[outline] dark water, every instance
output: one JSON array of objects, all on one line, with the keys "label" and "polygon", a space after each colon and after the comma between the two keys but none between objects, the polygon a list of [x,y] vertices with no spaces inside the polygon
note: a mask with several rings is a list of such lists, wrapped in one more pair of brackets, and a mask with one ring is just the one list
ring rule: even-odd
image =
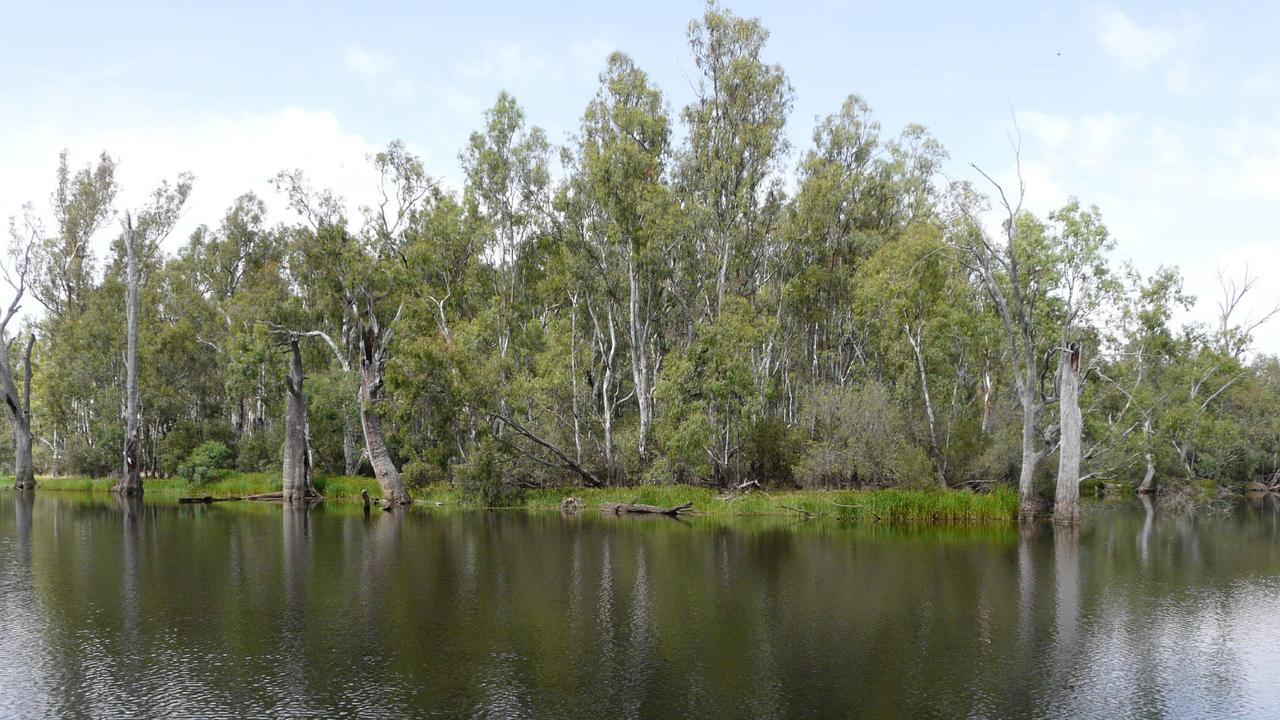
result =
[{"label": "dark water", "polygon": [[911,531],[776,521],[677,521],[513,512],[467,513],[418,508],[390,515],[330,504],[309,512],[242,504],[179,508],[168,499],[128,506],[111,497],[42,492],[34,497],[0,491],[0,714],[7,717],[306,716],[620,717],[1131,718],[1280,717],[1280,516],[1267,505],[1246,505],[1232,515],[1176,519],[1147,516],[1140,505],[1094,511],[1080,532],[994,530]]}]

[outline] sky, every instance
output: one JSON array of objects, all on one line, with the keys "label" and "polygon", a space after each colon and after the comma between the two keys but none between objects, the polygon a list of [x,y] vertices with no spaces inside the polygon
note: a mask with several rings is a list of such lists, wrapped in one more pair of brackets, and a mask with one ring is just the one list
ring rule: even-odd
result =
[{"label": "sky", "polygon": [[[183,222],[168,243],[173,250],[198,223],[215,224],[237,195],[252,190],[270,201],[277,220],[289,219],[268,181],[279,170],[302,168],[317,186],[332,188],[357,208],[375,188],[366,156],[400,138],[447,187],[460,187],[458,153],[500,91],[509,90],[555,143],[566,143],[575,131],[610,51],[625,51],[658,82],[674,115],[691,99],[694,70],[687,43],[687,24],[705,8],[701,2],[267,2],[69,2],[0,0],[6,30],[0,45],[0,219],[20,214],[28,201],[47,216],[58,153],[66,148],[73,167],[83,167],[104,150],[119,160],[120,208],[137,206],[159,181],[190,170],[197,182]],[[792,166],[810,144],[814,124],[853,93],[867,100],[888,136],[910,123],[923,124],[948,149],[947,177],[980,181],[973,163],[1007,184],[1016,176],[1011,136],[1020,135],[1027,208],[1044,214],[1073,197],[1098,206],[1117,243],[1115,257],[1147,273],[1162,265],[1179,266],[1199,303],[1190,320],[1215,317],[1219,274],[1261,278],[1244,312],[1263,313],[1280,297],[1280,53],[1280,3],[844,2],[742,2],[724,3],[738,15],[759,17],[771,33],[764,58],[785,68],[796,96],[788,128]],[[1280,354],[1279,320],[1258,331],[1256,350]],[[100,255],[116,227],[97,240]]]}]

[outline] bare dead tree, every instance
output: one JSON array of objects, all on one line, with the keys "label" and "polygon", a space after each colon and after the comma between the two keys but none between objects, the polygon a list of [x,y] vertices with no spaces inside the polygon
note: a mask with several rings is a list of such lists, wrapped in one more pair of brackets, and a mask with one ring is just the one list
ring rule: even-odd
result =
[{"label": "bare dead tree", "polygon": [[21,338],[16,336],[11,339],[8,335],[9,324],[21,308],[21,302],[28,288],[32,253],[37,238],[33,226],[30,239],[20,240],[17,231],[12,232],[14,242],[11,252],[13,268],[3,268],[4,277],[15,293],[0,323],[0,388],[3,392],[6,412],[13,430],[15,444],[14,489],[33,489],[36,484],[32,459],[31,403],[31,358],[35,340],[35,333],[29,333],[22,356],[22,386],[20,390],[15,383],[11,357]]}]

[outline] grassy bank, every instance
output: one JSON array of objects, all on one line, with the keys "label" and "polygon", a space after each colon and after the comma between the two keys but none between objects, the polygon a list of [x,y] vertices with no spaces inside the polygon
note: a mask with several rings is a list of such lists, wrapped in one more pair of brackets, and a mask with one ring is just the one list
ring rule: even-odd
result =
[{"label": "grassy bank", "polygon": [[[280,473],[247,473],[229,472],[217,480],[197,485],[193,485],[180,478],[144,478],[144,489],[148,495],[179,496],[208,495],[218,497],[240,496],[280,491],[282,483]],[[363,477],[321,476],[316,478],[316,486],[324,496],[336,499],[358,497],[362,489],[368,490],[373,497],[379,495],[379,488],[375,479]],[[115,478],[59,477],[42,477],[37,477],[37,488],[45,490],[91,492],[108,492],[115,483]],[[5,482],[11,484],[11,475]]]},{"label": "grassy bank", "polygon": [[[605,502],[642,503],[672,508],[691,501],[693,512],[714,516],[787,515],[857,521],[900,523],[964,525],[1012,523],[1017,509],[1017,493],[1003,488],[989,494],[892,489],[870,490],[753,492],[730,499],[721,499],[717,491],[701,487],[676,485],[598,488],[557,488],[528,490],[508,507],[531,509],[558,509],[564,497],[578,497],[588,509]],[[277,473],[228,473],[221,479],[196,486],[178,478],[146,479],[144,485],[149,496],[207,495],[223,497],[279,491],[281,479]],[[376,480],[365,477],[319,476],[315,484],[328,499],[357,498],[362,489],[376,497],[380,492]],[[115,480],[77,477],[59,478],[38,478],[38,486],[45,490],[108,492]],[[411,494],[422,503],[461,507],[470,506],[460,491],[447,484],[414,489]]]}]

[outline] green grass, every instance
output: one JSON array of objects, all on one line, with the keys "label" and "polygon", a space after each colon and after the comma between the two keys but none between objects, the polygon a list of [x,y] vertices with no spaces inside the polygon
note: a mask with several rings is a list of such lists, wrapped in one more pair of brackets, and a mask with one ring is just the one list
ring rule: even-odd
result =
[{"label": "green grass", "polygon": [[563,490],[532,490],[526,496],[525,507],[537,508],[558,507],[564,497],[572,496],[581,499],[589,508],[604,502],[642,503],[667,507],[693,502],[691,510],[709,515],[768,515],[789,514],[797,516],[898,523],[953,524],[996,524],[1012,522],[1016,516],[1018,502],[1015,491],[1003,488],[988,494],[976,494],[964,491],[910,490],[888,489],[868,490],[752,492],[730,500],[720,500],[717,491],[700,487],[675,485]]},{"label": "green grass", "polygon": [[[824,491],[812,490],[756,491],[725,500],[713,489],[683,485],[648,485],[632,487],[589,488],[552,488],[527,490],[513,507],[533,510],[558,508],[565,497],[577,497],[590,509],[606,502],[639,503],[670,507],[692,502],[691,511],[710,516],[789,516],[898,524],[967,525],[1010,524],[1015,518],[1018,504],[1016,492],[1005,487],[983,495],[961,491],[883,489]],[[179,478],[144,479],[147,495],[182,496],[208,495],[218,497],[239,496],[277,491],[282,487],[279,473],[249,473],[227,472],[218,480],[194,486]],[[316,486],[327,499],[356,499],[363,489],[376,498],[381,492],[375,479],[366,477],[317,476]],[[39,477],[37,486],[43,489],[88,492],[108,492],[115,480],[78,477]],[[468,507],[462,492],[450,485],[438,484],[412,490],[412,496],[423,504]]]}]

